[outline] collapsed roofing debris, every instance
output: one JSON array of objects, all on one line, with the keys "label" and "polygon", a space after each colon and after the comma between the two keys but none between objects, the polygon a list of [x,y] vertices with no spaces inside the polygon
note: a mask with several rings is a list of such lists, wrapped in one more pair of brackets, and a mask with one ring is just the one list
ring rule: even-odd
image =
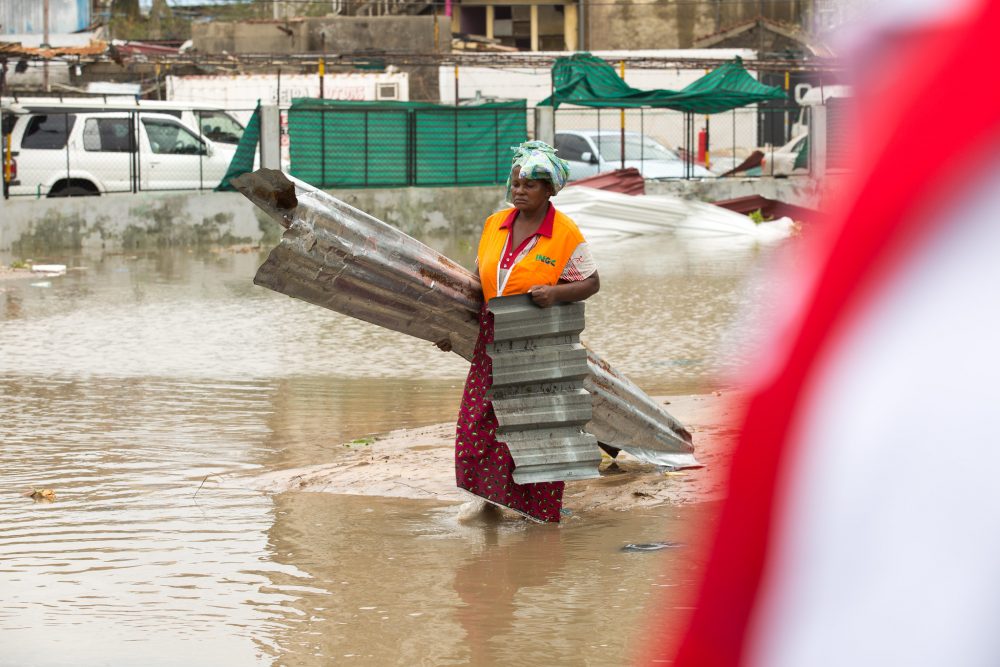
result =
[{"label": "collapsed roofing debris", "polygon": [[556,206],[574,220],[587,238],[612,239],[646,234],[667,233],[680,234],[690,238],[729,238],[760,243],[771,243],[787,238],[795,233],[797,227],[791,219],[785,217],[757,225],[745,215],[708,203],[667,195],[634,195],[582,186],[565,188],[553,200]]}]

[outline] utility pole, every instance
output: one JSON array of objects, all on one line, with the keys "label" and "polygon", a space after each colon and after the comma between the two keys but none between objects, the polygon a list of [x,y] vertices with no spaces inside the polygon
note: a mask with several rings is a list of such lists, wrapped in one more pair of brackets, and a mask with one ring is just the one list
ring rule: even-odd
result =
[{"label": "utility pole", "polygon": [[[43,47],[49,48],[49,0],[43,0]],[[50,92],[49,75],[49,62],[47,57],[43,64],[43,84],[45,92]]]}]

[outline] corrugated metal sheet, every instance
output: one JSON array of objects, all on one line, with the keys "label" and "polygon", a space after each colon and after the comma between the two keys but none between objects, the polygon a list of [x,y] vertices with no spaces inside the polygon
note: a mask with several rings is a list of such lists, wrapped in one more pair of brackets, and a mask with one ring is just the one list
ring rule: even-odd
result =
[{"label": "corrugated metal sheet", "polygon": [[[308,302],[429,341],[449,339],[455,352],[470,360],[477,337],[482,294],[478,276],[393,227],[299,180],[292,181],[279,172],[264,169],[233,179],[233,185],[288,230],[253,277],[256,284]],[[663,408],[589,349],[584,387],[593,394],[592,419],[585,429],[602,441],[650,463],[678,468],[697,466],[690,433]]]},{"label": "corrugated metal sheet", "polygon": [[107,43],[97,40],[91,40],[87,46],[55,46],[48,48],[26,46],[20,41],[0,42],[0,55],[7,56],[25,56],[43,58],[53,58],[63,56],[91,56],[104,54],[107,50]]},{"label": "corrugated metal sheet", "polygon": [[580,344],[579,336],[584,327],[584,303],[561,304],[545,309],[536,306],[528,295],[493,298],[488,306],[494,317],[494,342],[486,348],[492,361],[493,383],[490,395],[499,426],[496,439],[507,444],[515,463],[514,482],[521,483],[573,480],[597,477],[601,457],[596,437],[583,431],[592,418],[592,396],[583,386],[589,372],[587,350]]},{"label": "corrugated metal sheet", "polygon": [[771,199],[758,195],[750,195],[742,197],[712,202],[717,206],[745,215],[757,210],[761,211],[764,216],[777,218],[786,216],[797,221],[816,221],[822,217],[821,213],[813,209],[785,203],[778,200]]},{"label": "corrugated metal sheet", "polygon": [[[40,34],[44,33],[43,3],[39,0],[4,0],[0,5],[0,34]],[[70,33],[87,28],[91,22],[91,13],[90,0],[49,0],[49,34]]]},{"label": "corrugated metal sheet", "polygon": [[631,167],[624,169],[620,169],[573,181],[567,186],[578,185],[598,189],[632,195],[645,195],[645,181],[637,168]]}]

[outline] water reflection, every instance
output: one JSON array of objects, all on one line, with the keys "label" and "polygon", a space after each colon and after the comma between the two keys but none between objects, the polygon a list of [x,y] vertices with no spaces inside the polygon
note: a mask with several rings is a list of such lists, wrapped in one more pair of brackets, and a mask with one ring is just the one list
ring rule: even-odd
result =
[{"label": "water reflection", "polygon": [[[480,665],[517,663],[517,656],[504,655],[508,652],[502,638],[514,633],[519,607],[516,601],[522,589],[538,589],[550,583],[555,574],[565,566],[565,555],[562,545],[562,533],[558,528],[549,526],[534,530],[525,530],[502,541],[499,527],[495,524],[483,526],[483,543],[474,555],[466,560],[456,569],[453,586],[462,604],[455,612],[464,631],[470,663]],[[551,631],[551,620],[542,622],[542,632]]]},{"label": "water reflection", "polygon": [[347,658],[366,665],[473,665],[550,664],[621,665],[637,658],[645,645],[641,638],[654,602],[688,603],[697,566],[685,548],[637,555],[620,551],[626,543],[682,533],[685,525],[701,520],[700,510],[667,508],[554,527],[527,526],[521,522],[490,526],[457,524],[453,508],[427,502],[310,494],[284,494],[276,497],[276,519],[268,542],[278,562],[292,562],[308,576],[272,573],[270,590],[296,595],[275,617],[271,635],[277,665],[319,666]]}]

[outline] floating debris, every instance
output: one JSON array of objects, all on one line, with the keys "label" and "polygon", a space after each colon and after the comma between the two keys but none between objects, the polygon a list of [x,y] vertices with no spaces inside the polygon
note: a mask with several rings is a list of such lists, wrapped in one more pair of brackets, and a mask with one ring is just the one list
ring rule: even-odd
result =
[{"label": "floating debris", "polygon": [[651,543],[644,543],[626,544],[620,551],[628,553],[645,552],[656,551],[669,548],[676,548],[686,546],[680,543],[664,542],[655,542]]},{"label": "floating debris", "polygon": [[31,267],[31,271],[35,273],[52,274],[66,274],[67,268],[65,264],[33,264]]},{"label": "floating debris", "polygon": [[37,502],[51,502],[55,500],[56,495],[54,489],[33,489],[30,491],[26,492],[22,495],[31,499]]}]

